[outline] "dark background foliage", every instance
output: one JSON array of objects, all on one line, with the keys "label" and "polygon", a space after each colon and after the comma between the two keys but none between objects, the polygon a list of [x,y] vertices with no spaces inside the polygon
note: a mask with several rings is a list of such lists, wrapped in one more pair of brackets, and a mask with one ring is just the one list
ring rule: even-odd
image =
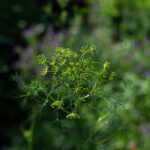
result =
[{"label": "dark background foliage", "polygon": [[[128,111],[125,113],[121,112],[119,119],[115,119],[114,128],[118,128],[120,129],[114,132],[110,125],[109,127],[111,134],[104,130],[101,139],[105,138],[109,135],[108,139],[113,144],[109,146],[119,150],[123,147],[130,150],[138,150],[138,148],[144,150],[149,150],[149,145],[148,141],[150,138],[149,133],[149,108],[150,104],[149,102],[150,94],[149,96],[150,58],[150,52],[149,48],[150,44],[149,36],[150,32],[150,1],[148,0],[120,0],[95,0],[94,2],[90,0],[20,0],[0,0],[0,97],[1,101],[0,110],[0,116],[1,120],[0,127],[0,148],[10,147],[13,145],[17,145],[27,142],[22,139],[21,131],[22,124],[24,124],[30,113],[28,108],[23,108],[21,104],[22,98],[18,98],[20,86],[12,78],[14,75],[24,73],[25,78],[29,79],[35,72],[36,67],[31,65],[26,67],[27,62],[34,62],[35,58],[31,54],[35,55],[41,53],[41,49],[46,49],[50,45],[49,49],[53,52],[56,46],[60,46],[69,47],[74,50],[80,47],[81,45],[95,43],[99,51],[95,59],[102,61],[109,60],[117,73],[117,78],[114,82],[113,91],[122,92],[121,98],[124,99],[132,105],[133,109]],[[43,123],[48,118],[49,114],[47,113],[43,113]],[[47,128],[42,130],[39,134],[46,134]],[[43,139],[46,148],[50,144]],[[51,127],[57,136],[57,132],[55,128]],[[62,131],[58,131],[58,135],[63,135]],[[119,140],[124,141],[124,146]],[[106,139],[104,143],[108,144]],[[74,135],[70,135],[73,139]],[[114,142],[119,141],[118,144]]]},{"label": "dark background foliage", "polygon": [[[68,28],[70,25],[70,20],[72,20],[76,12],[82,15],[86,20],[87,12],[77,12],[72,8],[76,6],[77,9],[87,8],[89,6],[83,1],[76,0],[74,1],[70,1],[65,7],[61,8],[57,1],[28,0],[24,1],[16,0],[12,1],[8,0],[1,0],[0,3],[0,42],[0,62],[1,66],[0,73],[0,96],[1,100],[0,111],[1,119],[0,130],[1,128],[0,135],[0,146],[11,144],[9,140],[13,138],[13,135],[18,129],[19,124],[23,121],[26,116],[26,112],[21,110],[19,106],[19,99],[15,99],[17,87],[16,83],[12,80],[12,76],[16,73],[15,72],[12,67],[13,62],[17,61],[19,56],[13,52],[13,47],[17,44],[24,46],[27,44],[21,33],[23,29],[27,28],[34,24],[42,23],[48,26],[52,26],[56,32],[57,31]],[[64,10],[68,13],[67,18],[63,21],[61,21],[61,15]],[[49,9],[45,12],[43,8],[46,6],[50,6],[51,10]]]}]

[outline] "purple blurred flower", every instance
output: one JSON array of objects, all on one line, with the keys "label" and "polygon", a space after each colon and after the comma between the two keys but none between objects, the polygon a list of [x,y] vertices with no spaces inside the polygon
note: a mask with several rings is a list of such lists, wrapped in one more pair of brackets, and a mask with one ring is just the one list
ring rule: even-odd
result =
[{"label": "purple blurred flower", "polygon": [[143,77],[146,78],[150,77],[150,70],[147,70],[143,72]]},{"label": "purple blurred flower", "polygon": [[14,62],[13,61],[11,65],[13,69],[17,69],[19,66],[19,62],[17,61]]},{"label": "purple blurred flower", "polygon": [[27,54],[32,54],[33,52],[33,48],[31,46],[27,46],[26,49]]},{"label": "purple blurred flower", "polygon": [[146,124],[142,124],[140,127],[140,128],[142,132],[145,136],[150,135],[150,123]]},{"label": "purple blurred flower", "polygon": [[58,39],[55,39],[52,41],[52,45],[55,47],[60,46],[60,41]]},{"label": "purple blurred flower", "polygon": [[139,42],[135,42],[135,48],[141,48],[141,43]]},{"label": "purple blurred flower", "polygon": [[24,37],[32,37],[34,33],[32,29],[30,28],[27,29],[22,32],[22,33]]}]

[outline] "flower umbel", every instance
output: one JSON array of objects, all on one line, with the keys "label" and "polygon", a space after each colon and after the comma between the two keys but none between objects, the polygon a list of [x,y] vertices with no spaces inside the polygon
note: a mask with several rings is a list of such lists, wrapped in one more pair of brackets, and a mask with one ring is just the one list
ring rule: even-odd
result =
[{"label": "flower umbel", "polygon": [[[45,55],[42,54],[38,56],[38,60],[40,65],[42,65],[43,69],[40,74],[43,76],[43,80],[48,80],[51,84],[52,89],[54,90],[48,93],[52,93],[47,97],[52,97],[51,94],[53,94],[57,100],[58,101],[53,101],[52,105],[51,103],[52,108],[59,110],[65,111],[67,114],[66,118],[70,119],[74,119],[79,118],[81,117],[75,113],[79,111],[81,105],[84,103],[89,103],[89,106],[93,105],[93,101],[99,103],[101,94],[104,89],[104,85],[108,83],[114,78],[115,74],[112,70],[109,62],[105,62],[102,68],[100,64],[100,63],[94,61],[93,56],[94,58],[94,54],[96,54],[96,50],[94,45],[90,46],[91,47],[86,46],[82,47],[80,51],[77,52],[72,50],[59,47],[55,49],[57,53],[56,55],[52,57],[52,60],[48,60]],[[95,64],[99,64],[100,69],[96,69],[96,68]],[[51,77],[46,78],[48,77],[45,75],[49,72]]]}]

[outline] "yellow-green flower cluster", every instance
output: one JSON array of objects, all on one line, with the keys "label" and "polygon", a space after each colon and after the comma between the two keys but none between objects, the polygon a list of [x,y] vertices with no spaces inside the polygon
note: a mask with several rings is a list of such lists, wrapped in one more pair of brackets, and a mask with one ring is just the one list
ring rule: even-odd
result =
[{"label": "yellow-green flower cluster", "polygon": [[63,101],[54,101],[52,104],[52,108],[62,109],[64,104],[63,105]]},{"label": "yellow-green flower cluster", "polygon": [[80,119],[80,116],[75,113],[71,113],[65,117],[68,119]]},{"label": "yellow-green flower cluster", "polygon": [[70,49],[66,49],[58,47],[56,50],[58,54],[54,56],[50,62],[47,59],[44,55],[40,55],[38,58],[39,62],[39,64],[43,66],[43,70],[41,71],[41,75],[46,75],[48,71],[52,74],[50,79],[49,77],[49,79],[52,85],[53,89],[53,94],[57,100],[52,103],[52,108],[61,110],[66,112],[67,114],[66,118],[71,119],[80,118],[80,116],[76,114],[82,103],[92,103],[93,98],[94,96],[95,101],[99,99],[100,92],[102,91],[104,85],[110,81],[111,80],[112,80],[115,75],[115,74],[112,70],[109,62],[105,62],[102,68],[98,70],[97,69],[96,70],[94,65],[99,63],[93,61],[92,56],[93,58],[95,51],[96,53],[95,46],[93,45],[89,47],[88,46],[82,47],[80,51],[76,52],[77,51],[71,51]]}]

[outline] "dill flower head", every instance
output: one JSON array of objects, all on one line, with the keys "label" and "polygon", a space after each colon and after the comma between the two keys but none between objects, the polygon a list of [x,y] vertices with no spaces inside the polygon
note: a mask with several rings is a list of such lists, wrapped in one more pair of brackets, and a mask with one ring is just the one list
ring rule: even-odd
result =
[{"label": "dill flower head", "polygon": [[[77,52],[72,50],[59,47],[55,49],[57,53],[51,60],[48,60],[46,56],[42,54],[38,56],[38,61],[42,68],[42,69],[39,76],[40,80],[36,79],[36,83],[41,82],[42,95],[40,91],[34,91],[34,97],[38,96],[37,99],[49,99],[48,104],[49,102],[52,108],[61,111],[65,111],[67,119],[75,119],[80,118],[79,113],[80,107],[83,103],[87,103],[91,106],[97,103],[99,103],[105,84],[109,83],[113,79],[115,74],[112,70],[109,62],[105,62],[102,67],[100,63],[94,61],[93,57],[96,52],[95,46],[93,45],[89,47],[87,46],[82,47],[80,51]],[[99,65],[98,70],[97,68],[97,64]],[[46,105],[41,105],[44,106]]]},{"label": "dill flower head", "polygon": [[65,117],[68,119],[79,119],[81,117],[75,113],[71,113]]},{"label": "dill flower head", "polygon": [[56,101],[52,103],[52,108],[62,109],[64,104],[63,105],[63,101]]}]

